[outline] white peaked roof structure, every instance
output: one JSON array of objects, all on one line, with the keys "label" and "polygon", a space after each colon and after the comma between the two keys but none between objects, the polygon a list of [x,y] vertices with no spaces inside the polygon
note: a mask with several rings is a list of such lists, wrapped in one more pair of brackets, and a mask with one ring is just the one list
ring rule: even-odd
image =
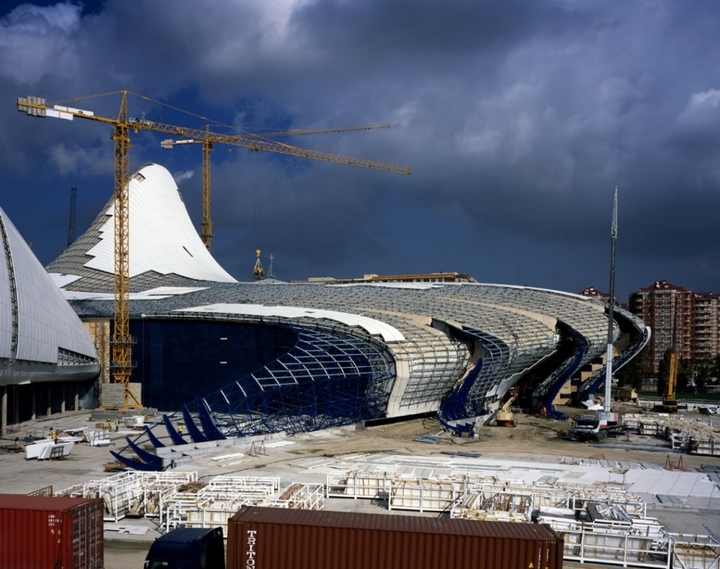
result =
[{"label": "white peaked roof structure", "polygon": [[79,380],[94,377],[99,371],[96,349],[85,327],[2,209],[0,209],[0,385],[24,384],[44,381]]},{"label": "white peaked roof structure", "polygon": [[[150,163],[132,175],[129,184],[129,266],[132,290],[145,289],[142,284],[149,275],[174,276],[179,284],[185,279],[228,283],[237,281],[216,262],[202,242],[190,219],[174,179],[164,167]],[[72,290],[78,287],[83,290],[112,291],[114,266],[114,200],[111,200],[86,233],[47,268],[59,286]]]}]

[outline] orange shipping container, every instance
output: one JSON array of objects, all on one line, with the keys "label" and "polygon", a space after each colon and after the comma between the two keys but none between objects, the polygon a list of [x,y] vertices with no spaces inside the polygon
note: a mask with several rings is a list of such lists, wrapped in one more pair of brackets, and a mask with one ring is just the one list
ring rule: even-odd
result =
[{"label": "orange shipping container", "polygon": [[227,569],[476,569],[481,568],[504,569],[561,569],[563,561],[563,541],[548,525],[481,521],[430,517],[280,509],[245,506],[230,518],[228,528]]},{"label": "orange shipping container", "polygon": [[0,494],[0,568],[5,569],[104,569],[103,513],[103,500],[95,499]]}]

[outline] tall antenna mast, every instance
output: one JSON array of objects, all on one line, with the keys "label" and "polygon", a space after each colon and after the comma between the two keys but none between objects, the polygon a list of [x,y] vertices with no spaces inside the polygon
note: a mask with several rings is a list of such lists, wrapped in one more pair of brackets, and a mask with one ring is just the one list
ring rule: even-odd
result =
[{"label": "tall antenna mast", "polygon": [[611,252],[610,275],[610,286],[608,312],[608,331],[607,342],[606,365],[605,390],[604,412],[610,414],[611,389],[612,375],[613,338],[614,326],[614,313],[613,313],[615,298],[615,264],[617,233],[618,190],[616,186],[614,196],[614,201],[611,232]]},{"label": "tall antenna mast", "polygon": [[70,210],[69,216],[68,237],[68,247],[74,242],[75,238],[75,227],[76,205],[76,199],[77,187],[71,187]]},{"label": "tall antenna mast", "polygon": [[268,273],[268,278],[272,279],[276,278],[273,272],[273,263],[274,255],[272,254],[271,253],[269,257],[270,261]]}]

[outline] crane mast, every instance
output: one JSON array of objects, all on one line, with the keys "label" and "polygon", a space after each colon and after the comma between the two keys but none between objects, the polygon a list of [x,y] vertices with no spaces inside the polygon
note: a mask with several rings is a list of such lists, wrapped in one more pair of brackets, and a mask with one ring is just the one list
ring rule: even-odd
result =
[{"label": "crane mast", "polygon": [[210,191],[211,187],[210,178],[210,153],[213,147],[213,143],[209,140],[205,140],[202,147],[203,163],[203,193],[202,191],[203,202],[202,222],[201,229],[202,233],[201,238],[208,251],[211,251],[211,246],[213,234],[211,214],[211,200]]},{"label": "crane mast", "polygon": [[124,407],[141,407],[141,402],[132,392],[129,385],[132,367],[131,352],[132,339],[129,329],[129,284],[130,280],[129,259],[129,153],[130,143],[128,119],[127,92],[123,92],[121,105],[115,125],[113,138],[115,150],[114,201],[114,323],[112,341],[112,374],[115,382],[124,385]]},{"label": "crane mast", "polygon": [[140,398],[131,392],[129,384],[132,370],[131,346],[132,340],[129,329],[129,304],[130,282],[129,251],[129,165],[130,132],[137,133],[143,130],[198,139],[204,143],[204,170],[208,176],[202,181],[207,189],[207,218],[203,217],[203,235],[210,240],[212,233],[209,205],[209,153],[214,143],[222,143],[248,148],[254,151],[264,151],[398,173],[410,174],[410,169],[401,166],[294,147],[290,145],[263,140],[253,135],[225,135],[212,132],[129,117],[128,112],[127,90],[122,90],[120,107],[117,117],[103,117],[90,111],[58,105],[48,107],[44,98],[33,96],[17,98],[17,110],[38,118],[50,117],[71,120],[78,118],[109,124],[113,127],[114,155],[114,324],[112,338],[112,353],[111,374],[114,382],[124,386],[124,408],[136,408],[142,406]]},{"label": "crane mast", "polygon": [[603,415],[607,418],[612,418],[612,414],[610,404],[613,367],[613,343],[614,321],[615,285],[615,266],[616,248],[618,228],[618,190],[616,186],[614,196],[611,232],[611,248],[610,271],[610,287],[608,309],[608,325],[607,338],[606,361],[605,393]]}]

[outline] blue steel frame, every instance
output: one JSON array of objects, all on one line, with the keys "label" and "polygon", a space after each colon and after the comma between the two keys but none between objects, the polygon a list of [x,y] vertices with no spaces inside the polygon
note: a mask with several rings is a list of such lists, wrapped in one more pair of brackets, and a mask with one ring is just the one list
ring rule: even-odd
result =
[{"label": "blue steel frame", "polygon": [[559,345],[566,345],[570,347],[566,350],[567,354],[561,364],[556,366],[555,371],[535,388],[531,396],[533,405],[542,408],[547,416],[553,419],[563,421],[567,420],[567,415],[557,410],[553,402],[557,395],[569,379],[578,371],[585,359],[590,348],[587,338],[566,323],[558,319],[557,328],[563,338]]},{"label": "blue steel frame", "polygon": [[[298,340],[291,349],[263,367],[238,379],[224,388],[205,397],[199,397],[171,416],[165,415],[162,422],[128,443],[128,448],[140,458],[144,468],[154,470],[161,469],[156,461],[139,455],[135,450],[147,441],[155,447],[165,446],[164,439],[174,446],[185,444],[285,431],[288,435],[344,425],[384,416],[395,375],[395,362],[387,350],[368,336],[354,336],[336,328],[319,325],[314,327],[286,326],[295,332]],[[138,469],[137,460],[124,460],[121,452],[112,454],[131,468]],[[185,425],[190,442],[179,434],[173,423],[181,422]]]},{"label": "blue steel frame", "polygon": [[[616,308],[614,311],[615,318],[621,330],[628,330],[633,331],[631,344],[625,348],[619,356],[613,359],[613,372],[616,372],[634,358],[643,349],[650,339],[650,328],[639,325],[637,317],[622,310]],[[576,401],[578,405],[582,402],[593,398],[600,386],[604,385],[606,370],[606,366],[597,370],[579,386],[575,395]]]},{"label": "blue steel frame", "polygon": [[[474,367],[443,401],[437,415],[440,422],[457,436],[471,432],[475,425],[475,417],[483,414],[486,410],[486,394],[489,386],[496,381],[498,373],[504,371],[509,363],[510,357],[510,350],[506,343],[496,337],[478,329],[454,330],[469,342],[475,339],[486,353],[477,362]],[[452,423],[465,420],[469,421],[461,423]]]}]

